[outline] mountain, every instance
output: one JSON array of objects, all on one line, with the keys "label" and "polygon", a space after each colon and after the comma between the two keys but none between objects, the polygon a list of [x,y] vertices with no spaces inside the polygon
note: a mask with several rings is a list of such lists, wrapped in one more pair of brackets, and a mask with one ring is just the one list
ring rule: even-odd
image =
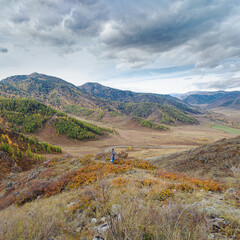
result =
[{"label": "mountain", "polygon": [[198,113],[198,111],[197,110],[190,107],[189,106],[178,99],[169,95],[156,94],[150,93],[138,93],[130,91],[126,91],[112,88],[104,86],[98,83],[87,83],[78,87],[84,92],[96,97],[102,98],[109,101],[127,102],[136,103],[141,103],[145,102],[156,103],[162,105],[166,105],[174,107],[179,109],[185,112],[194,113]]},{"label": "mountain", "polygon": [[7,97],[11,97],[30,98],[38,100],[52,106],[53,107],[61,109],[68,104],[74,104],[78,105],[82,107],[90,108],[94,108],[97,106],[92,99],[87,96],[78,88],[72,84],[65,81],[59,78],[54,77],[42,74],[34,73],[28,75],[18,75],[10,77],[3,79],[0,83],[0,95]]},{"label": "mountain", "polygon": [[235,109],[240,109],[240,91],[233,91],[229,92],[223,91],[219,91],[215,92],[203,92],[193,93],[188,95],[183,98],[183,101],[188,104],[196,106],[200,106],[208,108],[222,108],[220,107]]},{"label": "mountain", "polygon": [[169,95],[165,95],[146,93],[137,93],[129,91],[124,91],[103,86],[96,83],[88,83],[78,87],[62,79],[42,74],[33,73],[29,75],[17,75],[3,79],[0,83],[0,96],[11,98],[28,98],[37,100],[47,105],[70,114],[76,115],[94,120],[100,121],[106,119],[111,119],[117,116],[126,117],[138,117],[164,124],[174,124],[181,123],[192,124],[197,123],[197,120],[189,115],[199,113],[198,111],[188,106],[180,100]]},{"label": "mountain", "polygon": [[182,93],[170,93],[170,95],[179,99],[182,100],[188,96],[191,95],[201,93],[201,91],[190,91],[192,92]]}]

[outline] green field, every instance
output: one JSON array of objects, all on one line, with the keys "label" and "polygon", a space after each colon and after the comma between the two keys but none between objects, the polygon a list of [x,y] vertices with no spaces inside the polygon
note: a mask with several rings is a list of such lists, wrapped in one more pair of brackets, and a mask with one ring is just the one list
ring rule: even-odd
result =
[{"label": "green field", "polygon": [[221,130],[228,133],[240,135],[240,129],[237,129],[225,126],[217,125],[212,125],[211,127],[215,129]]}]

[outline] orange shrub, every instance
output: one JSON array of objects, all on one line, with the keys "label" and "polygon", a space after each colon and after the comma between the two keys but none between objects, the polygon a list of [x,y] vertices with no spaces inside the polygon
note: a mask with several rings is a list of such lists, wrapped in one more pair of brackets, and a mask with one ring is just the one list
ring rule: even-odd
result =
[{"label": "orange shrub", "polygon": [[88,154],[86,155],[85,155],[78,160],[82,165],[87,165],[96,163],[91,159],[95,156],[94,155]]},{"label": "orange shrub", "polygon": [[70,188],[73,188],[78,187],[84,184],[88,184],[94,182],[98,179],[102,178],[102,177],[110,174],[114,174],[123,173],[131,169],[131,167],[127,165],[123,165],[121,166],[109,164],[100,163],[98,164],[92,165],[88,165],[81,168],[77,171],[76,175],[73,179],[72,183],[70,184]]},{"label": "orange shrub", "polygon": [[44,164],[44,167],[49,167],[53,166],[58,162],[58,158],[57,157],[53,158],[50,162],[49,160],[48,162]]},{"label": "orange shrub", "polygon": [[196,178],[189,177],[184,174],[180,173],[172,172],[168,172],[161,170],[159,170],[155,172],[155,176],[160,178],[175,181],[180,182],[182,183],[178,185],[179,187],[177,188],[183,190],[190,191],[192,188],[192,190],[196,188],[202,189],[206,191],[221,192],[225,190],[226,189],[226,185],[220,182],[215,181],[211,179],[205,180],[200,179]]},{"label": "orange shrub", "polygon": [[122,187],[127,185],[129,182],[129,180],[122,178],[117,178],[113,180],[113,185],[118,187]]},{"label": "orange shrub", "polygon": [[149,186],[148,187],[155,185],[161,185],[161,182],[157,180],[153,179],[145,179],[143,180],[139,180],[135,181],[135,184],[139,187]]},{"label": "orange shrub", "polygon": [[172,190],[171,189],[157,190],[156,189],[151,191],[150,192],[150,197],[154,200],[160,201],[163,202],[167,200],[169,198],[174,197],[174,194]]},{"label": "orange shrub", "polygon": [[173,188],[177,190],[188,192],[192,192],[195,188],[196,189],[192,184],[186,183],[181,183],[174,185],[174,186]]}]

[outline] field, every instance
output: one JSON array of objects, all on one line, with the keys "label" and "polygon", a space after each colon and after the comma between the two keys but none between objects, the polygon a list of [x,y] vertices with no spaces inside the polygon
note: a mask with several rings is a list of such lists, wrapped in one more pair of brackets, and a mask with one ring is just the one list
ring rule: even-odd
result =
[{"label": "field", "polygon": [[227,133],[233,134],[240,135],[240,129],[237,129],[225,126],[217,125],[216,124],[211,126],[214,130],[215,129],[221,130]]},{"label": "field", "polygon": [[167,146],[163,146],[158,148],[148,147],[134,147],[129,146],[128,148],[115,148],[116,153],[117,152],[121,152],[122,151],[127,152],[129,157],[131,158],[142,159],[150,159],[156,157],[165,155],[177,152],[185,151],[190,149],[189,146],[172,146],[168,148]]},{"label": "field", "polygon": [[[223,138],[229,138],[233,136],[232,134],[209,127],[210,121],[201,117],[198,118],[200,125],[186,125],[171,127],[170,131],[157,131],[153,129],[142,127],[132,122],[131,119],[123,118],[120,117],[113,121],[106,119],[106,122],[87,121],[101,127],[114,128],[118,134],[109,134],[108,136],[100,137],[100,140],[96,141],[75,141],[63,136],[60,137],[51,126],[46,125],[44,128],[37,132],[37,137],[41,140],[60,146],[64,152],[68,153],[74,156],[85,154],[95,154],[104,151],[107,147],[122,146],[135,146],[151,147],[167,146],[172,148],[170,149],[145,149],[143,152],[142,149],[136,149],[132,152],[132,156],[139,157],[144,153],[144,158],[150,158],[175,152],[182,151],[177,147],[186,147],[186,149],[212,143]],[[123,150],[121,149],[117,149],[117,153]],[[84,118],[77,117],[80,121]]]},{"label": "field", "polygon": [[[88,121],[100,127],[114,129],[110,134],[101,135],[98,139],[78,141],[57,133],[54,127],[46,122],[43,127],[28,135],[61,147],[62,154],[45,154],[47,161],[42,161],[35,167],[18,175],[14,174],[0,184],[0,239],[38,239],[70,239],[74,240],[111,239],[154,240],[158,239],[185,240],[213,239],[220,240],[238,240],[240,236],[239,199],[239,186],[240,168],[237,164],[239,155],[239,138],[232,140],[227,140],[235,135],[222,129],[211,127],[213,123],[208,119],[198,116],[199,125],[189,125],[171,126],[169,131],[160,131],[140,126],[129,119],[118,116],[113,122],[110,118],[107,122]],[[110,151],[113,146],[117,154],[115,164],[110,163]]]}]

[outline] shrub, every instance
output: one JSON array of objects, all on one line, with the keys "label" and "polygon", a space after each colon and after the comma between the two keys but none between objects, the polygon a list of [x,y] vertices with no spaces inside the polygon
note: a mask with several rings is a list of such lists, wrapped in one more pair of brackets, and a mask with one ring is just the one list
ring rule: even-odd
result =
[{"label": "shrub", "polygon": [[166,179],[179,182],[183,182],[182,184],[178,185],[178,188],[182,188],[182,191],[185,187],[187,189],[185,190],[191,191],[191,189],[195,189],[197,188],[205,190],[205,191],[222,192],[226,189],[226,185],[220,182],[215,181],[211,179],[204,180],[196,178],[189,177],[184,174],[180,173],[172,172],[167,172],[162,170],[158,170],[155,172],[155,176],[164,179]]},{"label": "shrub", "polygon": [[19,195],[16,199],[15,203],[20,206],[27,202],[29,202],[44,194],[49,184],[49,182],[40,181],[36,180],[38,181],[34,181],[30,182],[29,186],[27,190],[19,194]]},{"label": "shrub", "polygon": [[1,150],[10,154],[11,155],[12,155],[14,151],[13,147],[8,144],[9,143],[1,142],[0,147]]}]

